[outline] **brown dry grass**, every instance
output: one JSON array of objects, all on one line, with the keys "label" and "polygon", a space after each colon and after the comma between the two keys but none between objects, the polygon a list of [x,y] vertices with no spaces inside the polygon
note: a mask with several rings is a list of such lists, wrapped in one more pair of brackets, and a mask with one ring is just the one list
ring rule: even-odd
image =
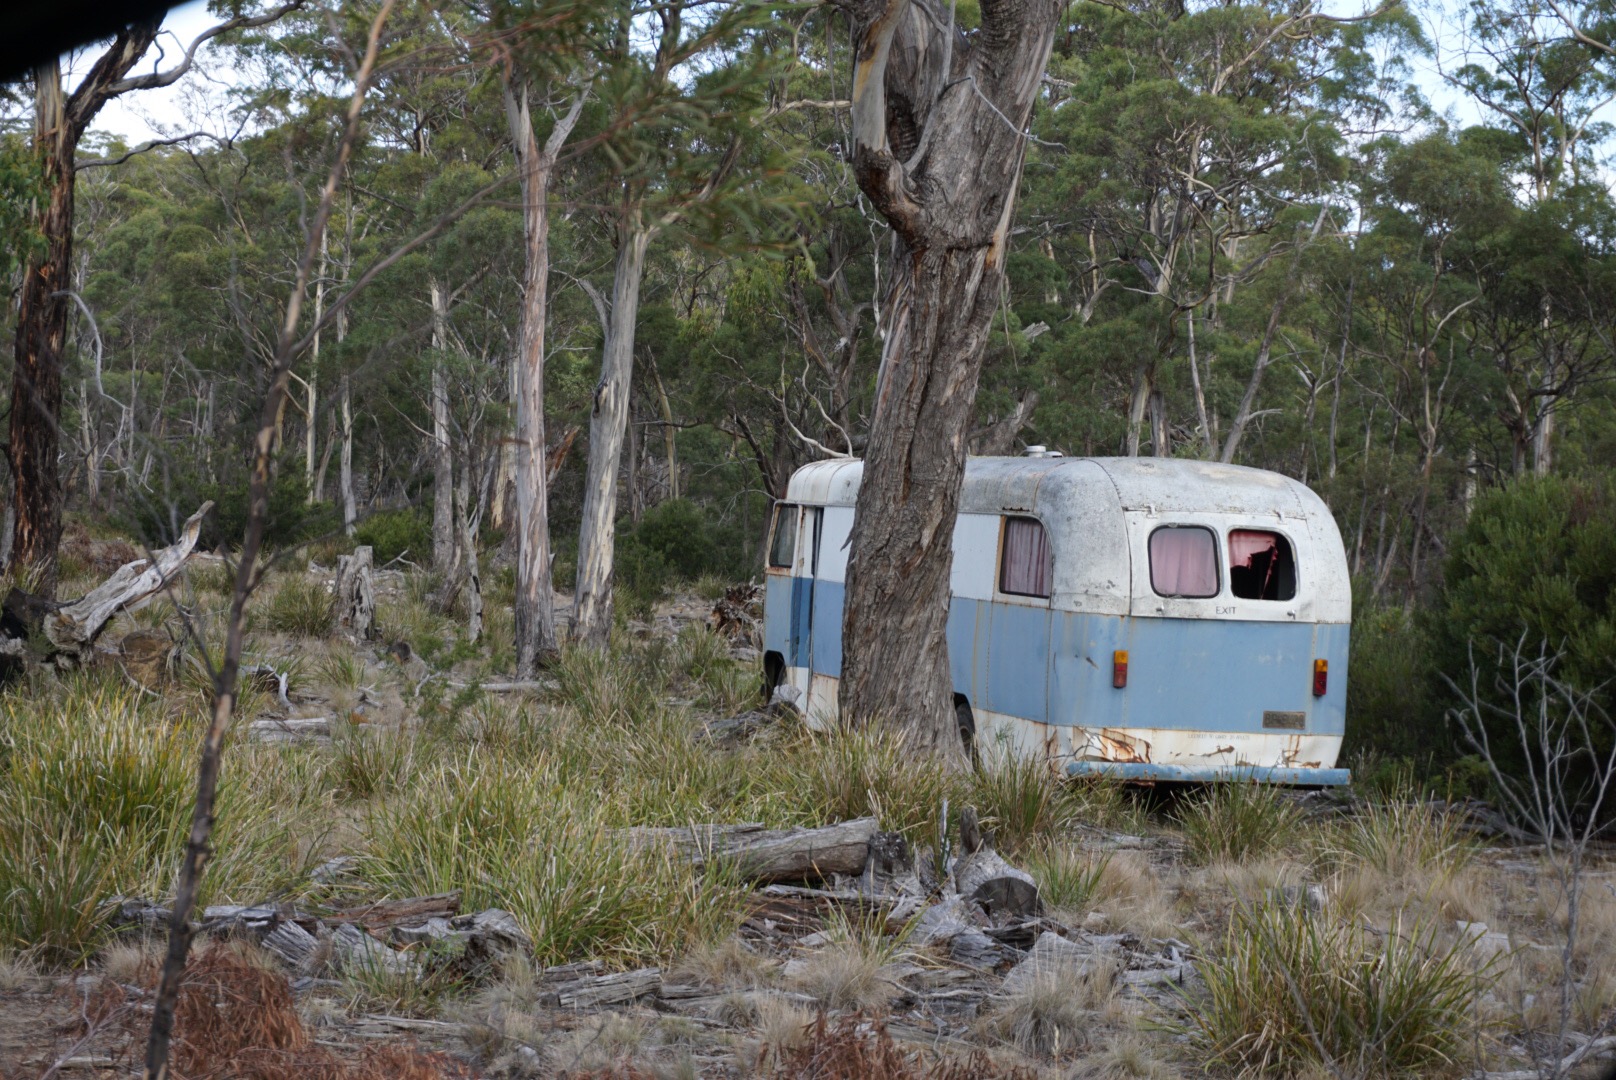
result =
[{"label": "brown dry grass", "polygon": [[[194,954],[179,988],[170,1058],[172,1075],[183,1077],[229,1077],[235,1080],[441,1080],[468,1075],[445,1055],[423,1052],[409,1045],[367,1048],[355,1057],[345,1058],[311,1040],[295,1008],[289,982],[261,958],[233,945],[211,945]],[[127,1010],[122,1028],[132,1057],[143,1046],[148,1022],[143,1011]],[[95,1011],[105,1013],[122,1004],[122,989],[105,985]]]},{"label": "brown dry grass", "polygon": [[963,1058],[925,1061],[921,1052],[902,1049],[893,1039],[882,1019],[862,1013],[845,1014],[832,1022],[821,1012],[815,1019],[804,1044],[784,1055],[773,1073],[774,1080],[1037,1080],[1037,1072],[1027,1067],[1001,1064],[980,1049]]}]

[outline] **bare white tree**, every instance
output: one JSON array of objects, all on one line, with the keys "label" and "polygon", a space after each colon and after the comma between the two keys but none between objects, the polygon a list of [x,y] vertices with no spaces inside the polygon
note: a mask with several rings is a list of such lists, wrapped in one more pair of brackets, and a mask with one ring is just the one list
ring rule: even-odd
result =
[{"label": "bare white tree", "polygon": [[1535,1072],[1491,1075],[1557,1079],[1568,1075],[1592,1055],[1616,1048],[1609,1021],[1599,1031],[1579,1034],[1573,1031],[1577,986],[1576,956],[1590,849],[1608,828],[1606,805],[1616,792],[1616,721],[1598,701],[1604,686],[1581,687],[1562,676],[1563,653],[1542,641],[1534,650],[1525,632],[1512,647],[1499,645],[1498,660],[1490,681],[1472,648],[1466,685],[1447,679],[1462,703],[1448,713],[1487,768],[1503,810],[1516,825],[1543,843],[1551,881],[1566,905],[1565,931],[1560,946],[1561,975],[1554,1054],[1540,1061]]}]

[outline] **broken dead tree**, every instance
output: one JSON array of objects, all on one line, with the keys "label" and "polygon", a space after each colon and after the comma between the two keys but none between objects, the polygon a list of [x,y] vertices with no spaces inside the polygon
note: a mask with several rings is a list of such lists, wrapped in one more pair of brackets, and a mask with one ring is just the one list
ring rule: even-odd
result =
[{"label": "broken dead tree", "polygon": [[176,543],[153,553],[150,559],[142,559],[124,565],[105,582],[80,599],[64,606],[44,619],[45,635],[59,653],[75,662],[87,660],[97,637],[116,613],[153,595],[168,585],[194,550],[203,518],[213,505],[209,500],[187,520]]},{"label": "broken dead tree", "polygon": [[733,642],[750,643],[754,637],[761,618],[762,590],[755,582],[730,587],[722,597],[713,606],[710,617],[710,623],[714,631]]},{"label": "broken dead tree", "polygon": [[356,548],[353,555],[338,556],[334,593],[334,603],[338,630],[356,642],[371,641],[377,639],[378,633],[375,623],[375,607],[372,548],[366,544]]},{"label": "broken dead tree", "polygon": [[620,831],[634,848],[648,849],[662,847],[700,867],[713,859],[732,861],[743,878],[760,883],[824,880],[833,874],[858,875],[864,871],[871,842],[879,827],[875,818],[863,818],[819,828],[769,830],[758,824],[722,825],[696,825],[680,828],[635,827]]},{"label": "broken dead tree", "polygon": [[1034,916],[1040,914],[1042,906],[1037,883],[1028,873],[1010,865],[993,848],[991,835],[982,834],[974,809],[968,807],[961,814],[961,845],[964,851],[954,865],[953,876],[957,892],[968,901],[978,904],[990,915]]}]

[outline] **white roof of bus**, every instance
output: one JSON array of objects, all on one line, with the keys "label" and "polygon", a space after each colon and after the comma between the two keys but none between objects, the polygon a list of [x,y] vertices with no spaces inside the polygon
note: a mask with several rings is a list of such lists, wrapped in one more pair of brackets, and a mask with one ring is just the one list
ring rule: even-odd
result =
[{"label": "white roof of bus", "polygon": [[[1058,489],[1097,484],[1102,473],[1115,493],[1116,505],[1124,509],[1152,508],[1158,511],[1242,513],[1257,515],[1307,516],[1317,498],[1304,484],[1279,474],[1240,466],[1180,459],[1118,458],[973,457],[968,460],[961,512],[998,514],[1010,510],[1030,510],[1035,501],[1053,496]],[[854,505],[862,475],[863,461],[844,459],[808,464],[791,477],[786,501],[828,505]]]},{"label": "white roof of bus", "polygon": [[[1322,500],[1302,483],[1279,474],[1246,467],[1180,459],[1132,458],[972,457],[968,462],[960,503],[961,514],[1035,514],[1047,523],[1056,551],[1082,552],[1080,557],[1057,558],[1053,588],[1056,606],[1110,613],[1205,606],[1206,601],[1161,601],[1150,593],[1145,577],[1131,573],[1127,521],[1132,510],[1149,518],[1178,517],[1192,521],[1199,515],[1217,515],[1203,520],[1284,528],[1293,538],[1307,581],[1294,612],[1301,621],[1350,621],[1350,580],[1344,551],[1333,516]],[[851,458],[810,464],[798,470],[790,480],[786,501],[814,505],[855,506],[864,463]]]}]

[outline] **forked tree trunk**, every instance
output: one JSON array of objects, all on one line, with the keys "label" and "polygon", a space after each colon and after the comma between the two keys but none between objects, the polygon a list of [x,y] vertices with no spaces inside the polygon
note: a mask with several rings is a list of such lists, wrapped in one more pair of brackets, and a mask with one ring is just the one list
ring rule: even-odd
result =
[{"label": "forked tree trunk", "polygon": [[970,423],[986,340],[1002,287],[1009,227],[1026,145],[1026,131],[1062,5],[1056,0],[983,0],[980,29],[968,39],[910,0],[839,0],[854,26],[853,125],[855,171],[862,189],[892,225],[900,243],[883,311],[886,335],[851,545],[843,635],[840,715],[854,725],[882,719],[899,726],[915,745],[960,768],[965,764],[954,708],[946,636],[952,544]]},{"label": "forked tree trunk", "polygon": [[580,533],[577,579],[572,626],[575,640],[598,648],[606,645],[612,621],[612,584],[618,480],[630,397],[635,328],[645,258],[654,230],[629,226],[620,232],[611,308],[603,352],[601,378],[595,392],[590,428],[588,464]]},{"label": "forked tree trunk", "polygon": [[531,678],[541,658],[557,651],[551,590],[544,407],[545,339],[549,261],[547,192],[558,153],[579,117],[585,95],[577,94],[567,113],[559,118],[541,149],[533,130],[526,87],[518,91],[507,83],[504,98],[510,132],[521,171],[525,256],[522,305],[513,386],[515,423],[516,580],[514,612],[517,677]]}]

